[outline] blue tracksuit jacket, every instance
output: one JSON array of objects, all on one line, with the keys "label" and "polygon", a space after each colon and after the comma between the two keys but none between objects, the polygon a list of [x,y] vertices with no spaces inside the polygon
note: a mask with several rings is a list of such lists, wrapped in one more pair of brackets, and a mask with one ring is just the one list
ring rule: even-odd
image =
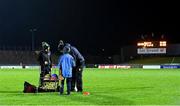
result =
[{"label": "blue tracksuit jacket", "polygon": [[71,78],[72,76],[72,68],[75,67],[75,62],[73,57],[69,54],[63,54],[63,55],[59,57],[59,61],[58,65],[62,72],[62,76],[65,78]]}]

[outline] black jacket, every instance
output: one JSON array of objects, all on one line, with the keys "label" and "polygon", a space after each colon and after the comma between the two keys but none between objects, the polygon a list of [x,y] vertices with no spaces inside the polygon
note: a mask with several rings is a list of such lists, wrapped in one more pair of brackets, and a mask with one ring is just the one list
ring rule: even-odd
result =
[{"label": "black jacket", "polygon": [[[41,67],[50,67],[51,69],[52,65],[51,52],[41,51],[40,52],[38,58],[39,63]],[[49,62],[47,63],[49,64],[45,64],[45,61]]]}]

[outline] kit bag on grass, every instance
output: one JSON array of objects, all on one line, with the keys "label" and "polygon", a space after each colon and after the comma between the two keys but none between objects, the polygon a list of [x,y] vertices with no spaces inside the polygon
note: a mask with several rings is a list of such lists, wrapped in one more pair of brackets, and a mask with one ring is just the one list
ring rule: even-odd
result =
[{"label": "kit bag on grass", "polygon": [[36,86],[33,85],[25,81],[24,84],[24,88],[23,92],[26,93],[36,93],[37,89]]}]

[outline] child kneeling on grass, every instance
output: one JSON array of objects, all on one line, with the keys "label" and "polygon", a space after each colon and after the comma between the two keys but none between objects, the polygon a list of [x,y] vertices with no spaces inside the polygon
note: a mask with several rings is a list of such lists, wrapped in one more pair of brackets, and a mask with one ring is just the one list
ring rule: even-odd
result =
[{"label": "child kneeling on grass", "polygon": [[67,91],[67,95],[70,95],[71,86],[72,74],[72,68],[75,67],[75,62],[73,57],[69,54],[70,50],[70,47],[69,46],[65,46],[63,49],[63,55],[59,57],[59,64],[58,62],[59,70],[59,77],[61,81],[60,94],[63,94],[64,90],[64,82],[66,79]]}]

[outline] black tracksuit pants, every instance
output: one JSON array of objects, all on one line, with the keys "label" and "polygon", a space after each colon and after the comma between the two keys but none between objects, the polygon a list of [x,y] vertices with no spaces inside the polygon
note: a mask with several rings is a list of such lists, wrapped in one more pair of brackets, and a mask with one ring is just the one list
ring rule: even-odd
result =
[{"label": "black tracksuit pants", "polygon": [[64,80],[61,80],[60,94],[62,94],[64,91],[64,82],[66,79],[67,90],[67,94],[70,94],[71,88],[71,82],[72,78],[64,78]]},{"label": "black tracksuit pants", "polygon": [[80,71],[78,67],[74,67],[76,68],[73,68],[72,75],[72,80],[71,91],[74,91],[75,85],[77,87],[77,91],[82,92],[83,90],[83,82],[82,77],[83,69],[82,67]]}]

